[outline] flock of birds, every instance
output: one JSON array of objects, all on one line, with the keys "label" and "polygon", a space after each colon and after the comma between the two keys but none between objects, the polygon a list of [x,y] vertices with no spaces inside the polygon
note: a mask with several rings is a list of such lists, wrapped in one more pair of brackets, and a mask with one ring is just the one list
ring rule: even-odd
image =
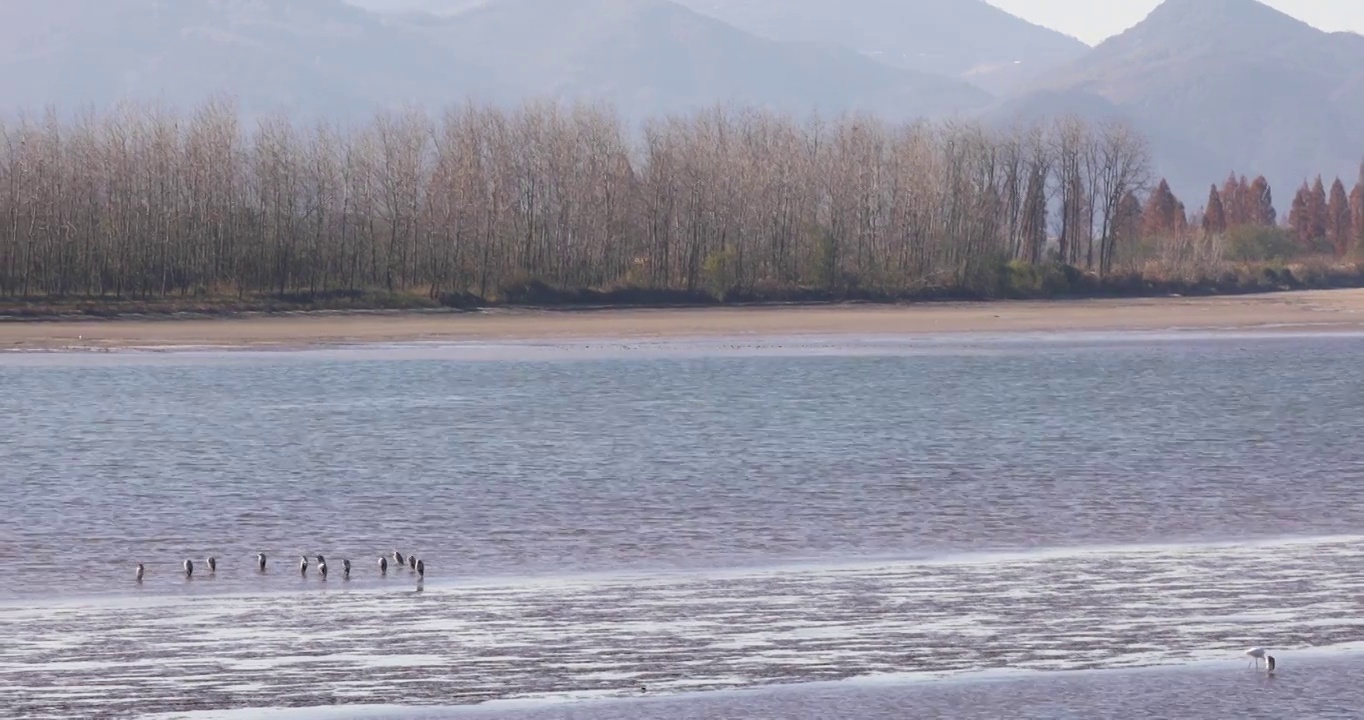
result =
[{"label": "flock of birds", "polygon": [[[396,550],[391,555],[395,568],[400,568],[407,564],[409,570],[416,573],[419,585],[424,579],[425,563],[414,554],[404,557],[402,553]],[[1258,669],[1260,660],[1265,660],[1267,673],[1274,673],[1277,660],[1262,647],[1254,647],[1245,651],[1244,655],[1251,658],[1254,667]],[[315,556],[316,569],[323,581],[327,579],[329,570],[324,556],[319,554]],[[380,556],[377,562],[381,575],[386,576],[390,566],[388,556]],[[192,578],[194,571],[194,562],[187,558],[183,563],[183,571],[186,579]],[[352,565],[349,559],[342,559],[342,577],[346,580],[350,579]],[[309,559],[306,555],[300,558],[299,567],[301,576],[306,577],[310,566]],[[267,567],[267,558],[264,552],[257,554],[257,567],[260,572],[265,572]],[[136,581],[142,583],[145,573],[145,566],[140,562],[136,568]],[[215,557],[208,557],[206,563],[210,574],[216,573],[217,561]]]},{"label": "flock of birds", "polygon": [[[406,565],[411,572],[415,572],[420,584],[424,579],[425,563],[414,554],[406,557],[396,549],[391,556],[395,569]],[[323,581],[327,579],[329,570],[325,557],[320,554],[315,556],[316,570]],[[191,559],[185,559],[182,566],[185,578],[189,580],[193,577],[195,566]],[[352,565],[350,559],[341,559],[342,579],[350,580]],[[307,555],[300,557],[299,568],[301,576],[306,577],[311,566]],[[390,567],[388,556],[380,556],[377,563],[381,574],[386,576]],[[263,552],[256,555],[258,570],[263,573],[267,567],[267,557]],[[217,569],[217,561],[215,557],[208,557],[206,563],[209,574],[215,574]],[[136,581],[141,583],[145,575],[145,564],[139,563],[136,568]]]}]

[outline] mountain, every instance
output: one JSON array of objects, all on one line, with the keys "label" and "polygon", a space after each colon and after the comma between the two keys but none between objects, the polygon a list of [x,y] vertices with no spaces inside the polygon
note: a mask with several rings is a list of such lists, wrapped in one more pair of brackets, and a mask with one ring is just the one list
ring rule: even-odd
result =
[{"label": "mountain", "polygon": [[816,42],[847,47],[895,67],[967,79],[991,91],[1005,95],[1023,81],[1083,55],[1090,47],[1076,39],[1023,20],[980,0],[680,0],[684,5],[761,36],[778,40]]},{"label": "mountain", "polygon": [[898,119],[972,111],[991,102],[991,96],[968,83],[945,77],[891,67],[844,48],[763,39],[667,0],[495,0],[447,17],[428,16],[424,23],[407,22],[418,32],[467,60],[494,69],[495,82],[529,95],[610,100],[626,114],[635,117],[688,109],[729,101],[797,113],[863,110]]},{"label": "mountain", "polygon": [[1023,96],[1007,105],[1009,112],[1038,103],[1040,98],[1092,96],[1130,119],[1151,138],[1158,172],[1168,175],[1172,186],[1193,208],[1202,202],[1210,183],[1219,182],[1232,170],[1249,175],[1265,174],[1274,186],[1282,211],[1297,184],[1319,173],[1355,178],[1364,144],[1364,88],[1364,37],[1350,33],[1325,33],[1254,0],[1168,0],[1131,29],[1102,43],[1080,59],[1052,71]]},{"label": "mountain", "polygon": [[490,0],[346,0],[349,4],[371,11],[382,14],[395,14],[422,13],[440,15],[450,15],[482,5]]},{"label": "mountain", "polygon": [[187,110],[217,91],[235,94],[248,118],[281,109],[297,116],[343,119],[367,116],[377,108],[416,103],[432,108],[466,100],[516,102],[529,96],[611,100],[629,118],[732,101],[798,113],[864,110],[899,119],[971,111],[992,101],[988,94],[965,82],[886,66],[850,50],[762,39],[665,0],[444,0],[448,15],[422,14],[412,0],[369,0],[396,14],[381,14],[338,0],[3,0],[0,4],[0,95],[9,107],[39,108],[51,102],[69,110],[89,103],[103,108],[120,98],[161,99]]},{"label": "mountain", "polygon": [[448,96],[449,77],[460,77],[462,88],[478,95],[492,92],[487,70],[456,60],[442,47],[387,24],[371,14],[336,0],[6,0],[0,4],[0,95],[9,107],[38,108],[52,102],[67,111],[89,103],[103,108],[121,98],[158,99],[187,109],[200,103],[207,93],[222,91],[237,95],[242,112],[249,117],[280,110],[293,114],[342,118],[408,102],[441,102]]}]

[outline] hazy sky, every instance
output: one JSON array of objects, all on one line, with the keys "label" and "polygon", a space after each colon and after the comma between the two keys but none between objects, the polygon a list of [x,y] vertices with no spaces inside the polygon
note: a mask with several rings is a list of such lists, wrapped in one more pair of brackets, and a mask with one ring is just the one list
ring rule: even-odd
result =
[{"label": "hazy sky", "polygon": [[[993,4],[1029,21],[1059,30],[1091,44],[1096,44],[1107,37],[1119,33],[1137,23],[1159,4],[1160,0],[987,0]],[[1332,31],[1347,30],[1364,33],[1364,0],[1263,0],[1264,2],[1324,30]]]}]

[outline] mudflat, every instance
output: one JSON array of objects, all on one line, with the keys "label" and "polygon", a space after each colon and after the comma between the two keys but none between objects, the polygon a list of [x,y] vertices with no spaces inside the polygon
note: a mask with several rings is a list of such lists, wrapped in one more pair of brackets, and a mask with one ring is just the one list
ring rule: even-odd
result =
[{"label": "mudflat", "polygon": [[230,347],[301,347],[322,345],[430,341],[629,339],[759,335],[842,335],[1006,332],[1019,331],[1110,331],[1175,329],[1230,330],[1259,328],[1334,331],[1364,330],[1364,289],[1344,289],[1224,297],[927,303],[899,305],[840,305],[578,310],[499,309],[472,312],[363,312],[251,315],[217,318],[142,318],[36,321],[0,321],[0,350],[209,346]]}]

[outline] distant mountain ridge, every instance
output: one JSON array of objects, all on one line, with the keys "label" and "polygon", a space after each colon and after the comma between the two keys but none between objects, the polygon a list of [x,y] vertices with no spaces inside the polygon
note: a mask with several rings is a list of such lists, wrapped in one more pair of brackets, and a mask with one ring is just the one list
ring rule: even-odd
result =
[{"label": "distant mountain ridge", "polygon": [[830,114],[848,110],[863,110],[896,120],[974,111],[992,102],[990,94],[959,80],[884,65],[845,48],[763,39],[667,0],[495,0],[450,17],[412,23],[415,31],[466,59],[491,68],[498,83],[535,97],[607,99],[631,120],[723,102],[760,106],[800,114],[815,110]]},{"label": "distant mountain ridge", "polygon": [[[891,67],[844,48],[780,42],[755,36],[666,0],[445,0],[442,6],[459,12],[447,18],[418,13],[380,15],[338,0],[7,0],[0,4],[0,95],[12,106],[107,104],[128,95],[193,106],[206,92],[225,91],[237,95],[249,116],[279,110],[302,116],[340,118],[368,114],[377,108],[416,103],[433,109],[468,99],[513,103],[527,97],[606,100],[630,118],[732,102],[790,112],[863,110],[896,119],[972,112],[992,102],[989,94],[961,80]],[[414,9],[408,0],[382,0],[394,12]],[[52,31],[34,35],[32,27]]]},{"label": "distant mountain ridge", "polygon": [[967,79],[994,93],[1006,93],[1018,83],[1083,55],[1090,47],[1077,39],[1026,21],[980,0],[735,0],[677,0],[683,4],[758,35],[779,40],[816,42],[841,45],[897,67]]},{"label": "distant mountain ridge", "polygon": [[1231,171],[1266,175],[1284,198],[1305,178],[1321,173],[1349,178],[1356,174],[1364,144],[1364,70],[1364,37],[1350,33],[1326,33],[1254,0],[1167,0],[1133,28],[1104,42],[1079,59],[1052,71],[1035,83],[1032,90],[996,109],[997,116],[1008,116],[1041,101],[1094,106],[1085,96],[1101,100],[1110,110],[1131,118],[1153,141],[1158,171],[1169,176],[1173,189],[1196,207],[1210,184]]},{"label": "distant mountain ridge", "polygon": [[278,111],[295,115],[336,117],[372,111],[375,107],[431,98],[435,72],[467,78],[463,90],[475,95],[492,94],[485,69],[453,57],[441,47],[385,23],[373,14],[334,0],[13,0],[0,3],[0,95],[11,110],[55,104],[67,110],[89,104],[105,108],[122,98],[159,100],[188,109],[213,92],[235,93],[245,114],[252,117]]},{"label": "distant mountain ridge", "polygon": [[[772,40],[842,47],[893,67],[967,80],[991,92],[1003,92],[1047,69],[1081,56],[1089,47],[1075,38],[1026,21],[981,0],[675,0],[679,4],[754,35]],[[494,5],[507,0],[347,0],[360,6],[383,12],[420,10],[443,15],[456,14],[472,7]]]}]

